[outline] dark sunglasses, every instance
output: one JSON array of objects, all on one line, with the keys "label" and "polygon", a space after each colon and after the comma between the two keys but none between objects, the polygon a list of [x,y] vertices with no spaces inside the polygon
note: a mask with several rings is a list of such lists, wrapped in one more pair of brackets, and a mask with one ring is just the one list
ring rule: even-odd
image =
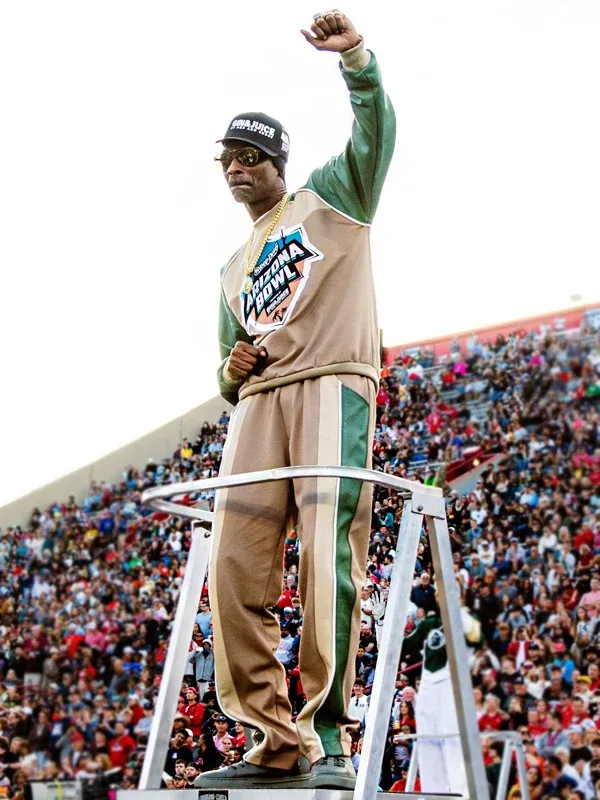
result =
[{"label": "dark sunglasses", "polygon": [[223,169],[228,169],[234,159],[238,161],[244,168],[252,167],[266,160],[269,156],[263,151],[258,148],[250,146],[246,146],[238,149],[225,149],[220,155],[215,157],[215,161],[220,162]]}]

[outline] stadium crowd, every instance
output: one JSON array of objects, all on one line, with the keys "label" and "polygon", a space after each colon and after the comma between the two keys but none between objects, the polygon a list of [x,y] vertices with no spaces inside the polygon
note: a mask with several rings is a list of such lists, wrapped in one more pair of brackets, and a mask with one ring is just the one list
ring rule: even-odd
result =
[{"label": "stadium crowd", "polygon": [[[488,344],[472,337],[464,353],[454,347],[449,360],[437,365],[429,352],[407,355],[382,370],[374,454],[376,468],[428,482],[435,480],[428,463],[448,464],[475,446],[486,463],[474,489],[463,496],[447,486],[447,507],[456,574],[466,606],[480,622],[486,643],[470,655],[480,731],[513,730],[523,734],[531,798],[600,799],[600,363],[598,335],[586,329],[574,336],[518,333]],[[12,798],[30,797],[32,781],[75,780],[136,788],[147,741],[191,534],[189,522],[141,507],[141,493],[146,487],[217,475],[229,418],[225,412],[215,426],[205,423],[194,442],[185,439],[169,459],[125,469],[118,484],[94,483],[81,503],[72,498],[32,512],[28,526],[8,528],[0,533],[0,793]],[[222,714],[215,691],[210,603],[205,589],[200,601],[165,771],[166,786],[191,788],[198,773],[242,758],[247,746],[244,728]],[[352,760],[358,768],[367,708],[403,504],[394,493],[378,486],[374,494],[371,541],[362,602],[361,634],[351,712],[359,721]],[[404,737],[414,731],[420,664],[401,663],[381,779],[382,788],[403,791],[414,741]],[[291,704],[297,713],[305,701],[297,660],[303,609],[297,593],[298,542],[293,533],[287,541],[281,599],[274,611],[280,617],[281,639],[276,655],[287,670]],[[423,531],[406,629],[411,631],[434,604],[434,574],[427,538]],[[501,744],[482,739],[491,784],[498,780]],[[477,399],[485,412],[476,420],[470,410]],[[187,498],[212,504],[211,495]],[[516,784],[510,797],[520,797]]]}]

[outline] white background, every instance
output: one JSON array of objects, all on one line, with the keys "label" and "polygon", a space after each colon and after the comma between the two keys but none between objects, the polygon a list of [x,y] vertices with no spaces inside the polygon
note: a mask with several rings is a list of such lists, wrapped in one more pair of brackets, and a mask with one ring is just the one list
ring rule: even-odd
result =
[{"label": "white background", "polygon": [[[299,33],[322,8],[307,2],[158,2],[154,0],[52,1],[0,3],[0,330],[2,350],[0,393],[0,502],[8,501],[145,433],[216,393],[218,268],[249,235],[249,218],[231,199],[212,157],[230,118],[246,110],[262,110],[281,119],[291,135],[290,190],[302,184],[312,169],[344,146],[352,117],[335,55],[314,52]],[[372,233],[381,325],[388,345],[569,306],[573,294],[586,303],[600,299],[598,222],[600,218],[600,5],[594,0],[413,0],[394,3],[348,1],[344,8],[377,56],[399,120],[396,153]]]}]

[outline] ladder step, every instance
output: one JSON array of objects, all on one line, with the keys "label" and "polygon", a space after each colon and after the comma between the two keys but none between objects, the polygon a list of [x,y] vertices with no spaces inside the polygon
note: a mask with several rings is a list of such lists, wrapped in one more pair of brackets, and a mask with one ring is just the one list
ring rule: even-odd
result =
[{"label": "ladder step", "polygon": [[[353,800],[353,792],[345,790],[315,789],[197,789],[161,789],[159,790],[117,790],[116,796],[117,800]],[[407,800],[453,800],[461,795],[406,793],[385,793],[378,793],[377,797],[383,800],[393,800],[401,797]]]}]

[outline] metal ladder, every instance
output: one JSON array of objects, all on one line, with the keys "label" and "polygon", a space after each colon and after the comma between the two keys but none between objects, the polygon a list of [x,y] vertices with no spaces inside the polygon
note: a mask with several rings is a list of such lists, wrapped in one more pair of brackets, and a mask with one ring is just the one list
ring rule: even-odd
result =
[{"label": "metal ladder", "polygon": [[[303,466],[281,468],[154,487],[143,492],[142,502],[159,511],[194,519],[191,547],[182,584],[139,786],[139,790],[156,790],[160,787],[198,603],[206,575],[210,556],[211,536],[208,528],[214,517],[211,512],[172,501],[176,496],[270,481],[315,477],[349,478],[385,486],[396,491],[404,500],[403,510],[379,651],[354,797],[358,800],[376,799],[408,609],[420,535],[424,522],[428,531],[453,689],[470,800],[488,800],[489,793],[473,696],[467,649],[462,624],[459,593],[455,577],[443,496],[440,489],[379,472],[352,467]],[[294,789],[296,798],[305,797],[353,797],[351,792],[330,792]],[[222,796],[249,799],[258,795],[255,790],[230,790]],[[283,797],[273,790],[260,790],[260,797]],[[528,800],[526,780],[521,787],[524,800]],[[121,800],[126,800],[130,792],[120,792]],[[205,794],[217,797],[220,791]]]}]

